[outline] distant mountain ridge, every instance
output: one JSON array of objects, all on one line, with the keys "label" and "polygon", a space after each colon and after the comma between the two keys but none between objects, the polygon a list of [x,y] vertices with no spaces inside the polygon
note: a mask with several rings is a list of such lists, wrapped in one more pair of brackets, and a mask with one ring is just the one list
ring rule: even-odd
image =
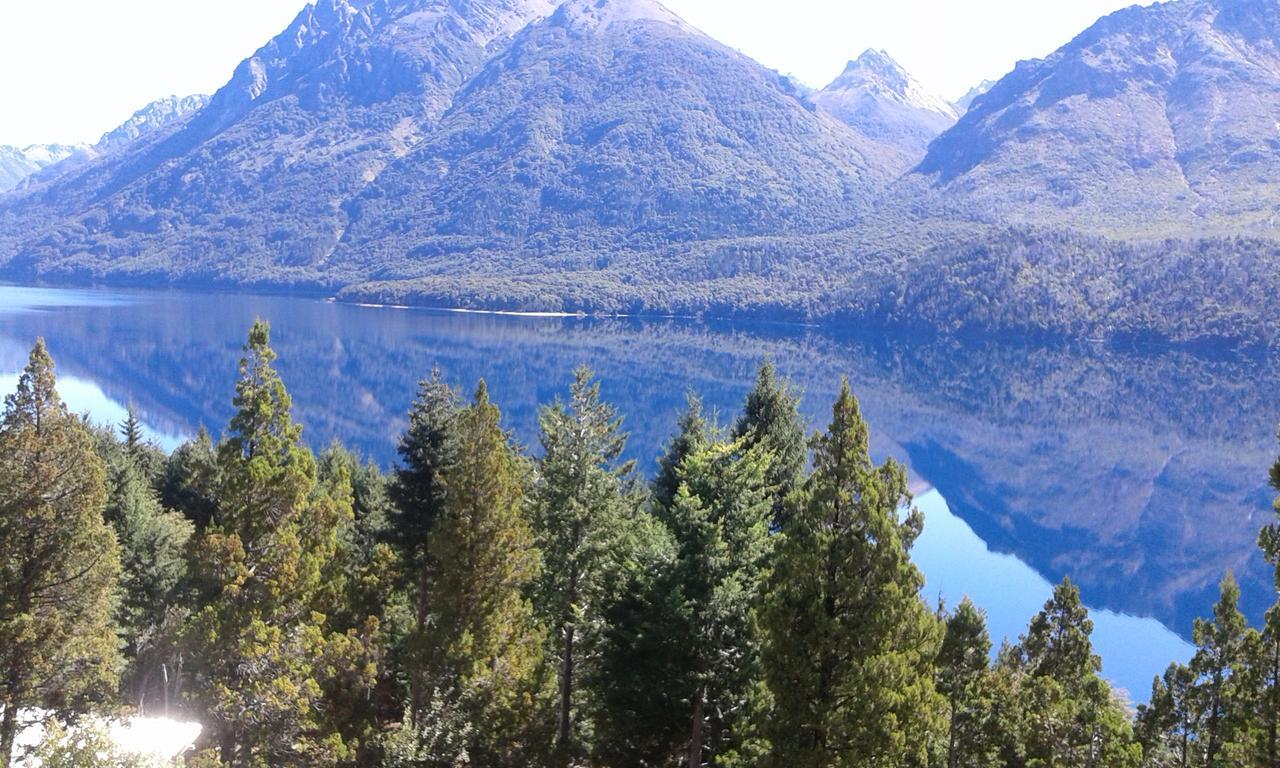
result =
[{"label": "distant mountain ridge", "polygon": [[1002,218],[1021,222],[1062,225],[1125,236],[1152,237],[1247,233],[1276,236],[1280,197],[1280,7],[1272,0],[1181,0],[1122,10],[1104,18],[1045,60],[1024,62],[989,90],[955,126],[933,144],[918,170],[947,194]]},{"label": "distant mountain ridge", "polygon": [[86,149],[82,145],[45,144],[20,147],[0,145],[0,193],[12,189],[24,180],[41,169],[58,163],[79,151]]},{"label": "distant mountain ridge", "polygon": [[882,141],[900,150],[908,160],[900,170],[905,170],[922,158],[929,143],[955,123],[959,116],[955,106],[939,96],[930,92],[884,51],[868,50],[855,60],[850,61],[841,75],[814,96],[814,101],[830,113],[870,138]]},{"label": "distant mountain ridge", "polygon": [[811,232],[845,224],[903,169],[897,150],[820,113],[790,81],[704,35],[654,0],[571,0],[555,6],[546,0],[321,0],[305,9],[288,28],[238,67],[229,83],[167,136],[138,143],[119,156],[0,204],[0,258],[10,270],[36,274],[338,285],[372,277],[421,275],[442,268],[431,260],[482,251],[519,252],[537,260],[598,251],[603,259],[667,242]]},{"label": "distant mountain ridge", "polygon": [[0,197],[0,274],[10,279],[248,286],[335,291],[345,298],[491,308],[733,315],[923,325],[947,331],[1097,336],[1280,345],[1280,310],[1262,297],[1280,288],[1275,217],[1280,210],[1280,11],[1272,0],[1181,0],[1114,13],[1044,60],[1025,63],[962,107],[930,94],[883,51],[865,52],[826,88],[815,92],[708,37],[654,0],[319,0],[237,67],[227,84],[205,102],[166,102],[125,129],[113,151],[63,161]]}]

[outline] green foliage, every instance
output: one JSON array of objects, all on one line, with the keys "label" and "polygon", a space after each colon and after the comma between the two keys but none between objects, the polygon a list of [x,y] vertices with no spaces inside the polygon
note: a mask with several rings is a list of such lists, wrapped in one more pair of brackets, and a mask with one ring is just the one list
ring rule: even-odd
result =
[{"label": "green foliage", "polygon": [[1229,573],[1221,585],[1221,597],[1214,609],[1212,620],[1197,620],[1193,633],[1197,649],[1189,665],[1194,679],[1191,693],[1198,721],[1198,743],[1204,765],[1213,766],[1237,764],[1245,759],[1244,741],[1248,698],[1247,677],[1244,673],[1250,631],[1245,618],[1238,609],[1240,591],[1234,579]]},{"label": "green foliage", "polygon": [[632,497],[631,463],[618,463],[627,439],[615,410],[600,399],[599,386],[584,366],[576,371],[567,402],[558,401],[539,412],[543,455],[537,465],[537,480],[531,499],[536,546],[543,552],[545,565],[535,593],[540,619],[549,631],[550,656],[558,666],[558,712],[555,738],[558,760],[566,762],[587,749],[576,715],[586,699],[577,677],[584,668],[588,679],[597,654],[597,642],[605,611],[626,579],[625,567],[630,566],[630,548],[638,531],[638,501]]},{"label": "green foliage", "polygon": [[486,385],[481,381],[471,405],[459,414],[456,424],[460,458],[444,473],[449,493],[431,540],[431,554],[440,567],[440,577],[433,589],[431,625],[427,631],[426,678],[438,696],[457,705],[471,723],[481,724],[466,742],[467,753],[481,766],[521,766],[533,763],[549,742],[549,694],[542,675],[545,632],[536,623],[524,590],[540,575],[542,563],[525,516],[523,488],[528,469],[501,427],[499,411],[489,400]]},{"label": "green foliage", "polygon": [[431,611],[433,583],[438,571],[431,546],[431,535],[438,519],[443,515],[447,493],[444,474],[458,459],[457,421],[459,417],[458,398],[437,371],[419,383],[418,394],[409,413],[409,426],[398,446],[402,464],[396,471],[387,492],[393,504],[389,520],[388,539],[399,554],[399,568],[412,618],[411,625],[397,643],[402,667],[407,671],[410,720],[416,724],[428,690],[423,674],[429,663],[426,633]]},{"label": "green foliage", "polygon": [[1034,617],[1019,646],[1004,658],[1003,667],[1021,709],[1009,723],[1013,730],[1012,740],[1028,766],[1070,766],[1118,768],[1138,765],[1142,748],[1137,744],[1126,712],[1100,675],[1101,663],[1093,651],[1090,637],[1093,627],[1076,587],[1064,579],[1056,588],[1042,611]]},{"label": "green foliage", "polygon": [[774,456],[766,479],[773,492],[773,509],[774,525],[781,528],[785,520],[786,498],[802,484],[806,460],[805,428],[799,413],[799,394],[794,391],[789,381],[779,379],[772,359],[766,359],[760,367],[754,389],[748,394],[743,413],[733,431],[734,438],[747,441],[748,446],[761,446]]},{"label": "green foliage", "polygon": [[195,437],[180,446],[167,458],[158,481],[161,503],[165,508],[175,510],[194,523],[199,530],[203,530],[212,522],[217,510],[217,489],[221,481],[216,448],[207,430],[201,427]]},{"label": "green foliage", "polygon": [[991,645],[984,613],[966,598],[953,613],[944,614],[945,632],[937,658],[936,685],[938,691],[946,700],[948,709],[946,762],[947,768],[974,768],[995,764],[999,751],[999,727],[995,721],[996,691],[989,660]]},{"label": "green foliage", "polygon": [[346,708],[332,706],[364,693],[373,685],[376,666],[371,646],[377,622],[340,633],[329,622],[344,591],[343,574],[334,572],[343,529],[352,525],[351,492],[347,481],[329,492],[318,486],[315,459],[299,441],[301,429],[291,421],[289,396],[274,369],[267,324],[259,322],[251,328],[234,400],[237,412],[218,454],[219,477],[217,515],[195,544],[193,566],[203,602],[182,633],[198,678],[198,701],[207,714],[205,739],[218,750],[222,761],[238,765],[336,765],[352,760],[359,736],[344,731]]},{"label": "green foliage", "polygon": [[870,458],[867,426],[846,380],[835,406],[829,430],[812,441],[814,471],[801,490],[788,501],[788,513],[763,611],[765,674],[776,703],[770,729],[776,762],[792,766],[925,766],[937,754],[943,703],[933,684],[933,664],[942,639],[941,624],[919,598],[924,579],[909,558],[909,550],[923,526],[921,514],[913,509],[902,519],[900,512],[908,498],[905,470],[891,461],[877,468]]},{"label": "green foliage", "polygon": [[19,709],[76,710],[105,697],[117,684],[119,657],[111,617],[120,566],[118,544],[102,513],[106,501],[105,468],[94,450],[93,437],[81,420],[70,413],[57,394],[54,365],[42,339],[34,346],[15,393],[6,397],[0,428],[0,671],[0,766],[7,766],[12,755]]},{"label": "green foliage", "polygon": [[181,652],[172,642],[175,629],[181,623],[185,609],[178,591],[187,573],[186,547],[193,533],[193,524],[180,514],[163,509],[150,485],[145,483],[131,453],[126,453],[120,463],[110,468],[109,491],[105,514],[114,527],[120,546],[122,567],[116,613],[116,625],[124,646],[127,666],[123,682],[128,701],[142,713],[168,714],[169,703],[177,704],[170,681],[181,667]]},{"label": "green foliage", "polygon": [[684,674],[668,683],[682,686],[686,710],[691,712],[691,743],[688,750],[689,765],[720,765],[720,755],[740,749],[748,725],[749,703],[760,681],[759,638],[754,606],[765,577],[772,546],[769,534],[772,509],[771,485],[767,482],[774,455],[763,445],[748,447],[745,441],[713,444],[684,458],[679,469],[680,487],[669,514],[669,524],[676,543],[676,556],[668,588],[675,597],[680,621],[676,626],[675,646],[684,657]]},{"label": "green foliage", "polygon": [[70,726],[53,719],[46,725],[44,735],[34,751],[33,760],[42,768],[164,768],[170,762],[153,756],[122,752],[112,739],[104,723],[94,720]]}]

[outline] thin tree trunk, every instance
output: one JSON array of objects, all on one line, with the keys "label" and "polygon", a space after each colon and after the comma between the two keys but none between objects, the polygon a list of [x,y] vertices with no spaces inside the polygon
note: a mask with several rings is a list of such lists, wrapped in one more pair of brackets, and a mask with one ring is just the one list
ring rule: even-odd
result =
[{"label": "thin tree trunk", "polygon": [[11,762],[13,749],[16,737],[17,723],[17,707],[7,702],[4,706],[3,715],[0,719],[0,768],[9,768]]},{"label": "thin tree trunk", "polygon": [[688,761],[688,768],[698,768],[702,765],[703,747],[703,738],[705,714],[705,691],[699,691],[695,700],[693,713],[692,730]]},{"label": "thin tree trunk", "polygon": [[[424,632],[429,606],[430,574],[430,565],[425,563],[419,581],[419,590],[415,613],[416,639],[420,642]],[[423,706],[424,691],[423,668],[422,663],[416,663],[414,667],[410,681],[410,722],[415,728],[420,726],[420,716]]]},{"label": "thin tree trunk", "polygon": [[564,633],[564,650],[560,673],[559,698],[559,718],[557,734],[557,747],[563,759],[567,762],[570,753],[571,737],[571,703],[575,662],[575,638],[576,628],[571,624],[567,624]]},{"label": "thin tree trunk", "polygon": [[956,768],[957,759],[956,750],[956,734],[957,708],[954,702],[952,702],[950,708],[948,743],[948,768]]}]

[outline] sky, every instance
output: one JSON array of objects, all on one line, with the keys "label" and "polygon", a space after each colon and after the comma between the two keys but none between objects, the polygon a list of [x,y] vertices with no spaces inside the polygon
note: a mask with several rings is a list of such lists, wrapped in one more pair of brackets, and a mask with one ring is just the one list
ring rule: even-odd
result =
[{"label": "sky", "polygon": [[[162,96],[212,92],[227,81],[236,65],[285,27],[306,3],[302,0],[2,0],[3,18],[0,28],[0,125],[0,144],[92,142],[149,102]],[[664,0],[665,5],[705,32],[770,66],[815,87],[836,78],[846,62],[868,48],[884,49],[930,89],[955,100],[977,82],[1002,77],[1019,60],[1047,55],[1105,14],[1131,4],[1133,0]]]}]

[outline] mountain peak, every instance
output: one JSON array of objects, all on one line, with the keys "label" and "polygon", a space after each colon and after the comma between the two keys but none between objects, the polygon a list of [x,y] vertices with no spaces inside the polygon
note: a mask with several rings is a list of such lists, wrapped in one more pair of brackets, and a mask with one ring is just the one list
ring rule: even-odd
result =
[{"label": "mountain peak", "polygon": [[655,0],[568,0],[558,8],[552,18],[554,23],[577,28],[603,30],[621,24],[640,22],[656,22],[689,31],[694,29],[677,15]]},{"label": "mountain peak", "polygon": [[857,59],[849,61],[843,72],[822,91],[827,94],[850,93],[862,95],[867,93],[912,107],[938,113],[954,121],[958,116],[955,107],[945,99],[929,91],[912,76],[884,50],[867,49]]}]

